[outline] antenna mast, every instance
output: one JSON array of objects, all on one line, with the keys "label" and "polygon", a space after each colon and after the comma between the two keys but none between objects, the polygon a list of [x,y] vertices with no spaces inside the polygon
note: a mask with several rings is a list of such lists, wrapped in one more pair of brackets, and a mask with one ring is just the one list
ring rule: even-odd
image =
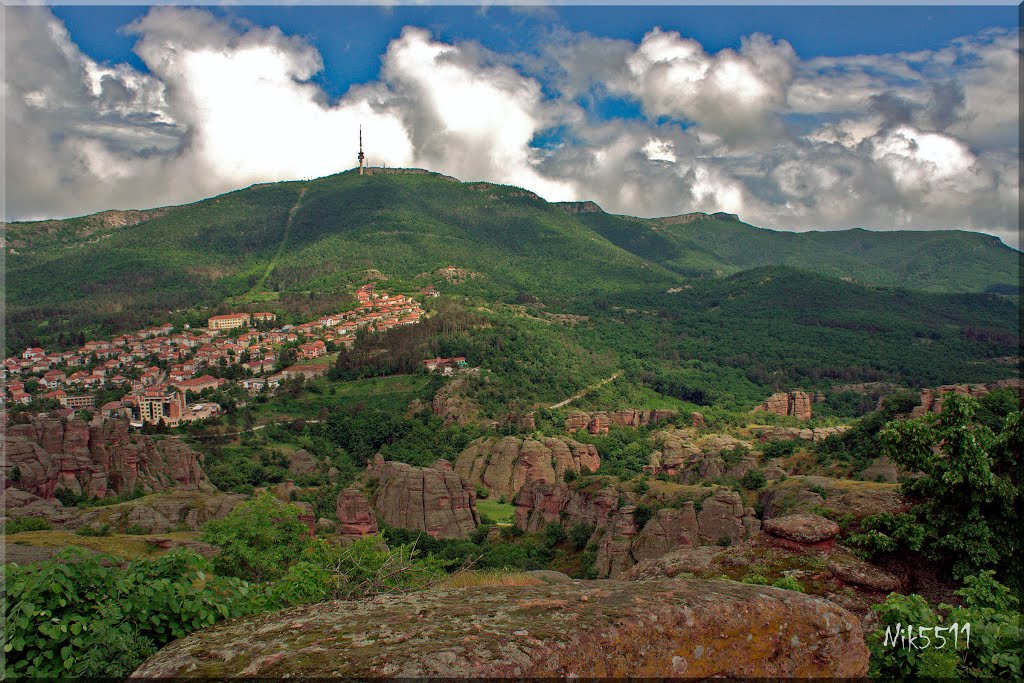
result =
[{"label": "antenna mast", "polygon": [[359,167],[359,174],[363,176],[364,162],[365,156],[363,152],[362,145],[362,141],[361,124],[359,130],[359,151],[358,155]]}]

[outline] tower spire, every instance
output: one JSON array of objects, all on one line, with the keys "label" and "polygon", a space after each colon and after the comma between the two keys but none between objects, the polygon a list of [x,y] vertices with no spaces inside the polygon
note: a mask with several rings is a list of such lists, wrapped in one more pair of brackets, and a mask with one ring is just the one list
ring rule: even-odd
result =
[{"label": "tower spire", "polygon": [[365,156],[363,152],[362,141],[361,124],[359,130],[359,151],[358,155],[359,167],[359,174],[363,176],[364,162]]}]

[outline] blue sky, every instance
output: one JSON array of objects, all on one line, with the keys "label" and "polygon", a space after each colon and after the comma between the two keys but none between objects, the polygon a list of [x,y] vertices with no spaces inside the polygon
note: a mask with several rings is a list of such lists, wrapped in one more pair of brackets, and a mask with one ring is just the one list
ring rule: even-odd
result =
[{"label": "blue sky", "polygon": [[254,182],[317,176],[346,169],[355,157],[351,143],[360,124],[367,132],[371,162],[422,166],[459,177],[523,185],[550,199],[594,199],[611,211],[644,216],[725,209],[759,225],[780,229],[967,229],[988,232],[1017,244],[1018,10],[1013,6],[469,7],[99,7],[61,6],[8,9],[9,162],[8,213],[11,218],[44,217],[190,201]]},{"label": "blue sky", "polygon": [[[215,15],[280,28],[288,34],[305,36],[321,52],[325,68],[316,79],[332,96],[340,96],[352,84],[376,79],[380,66],[380,56],[406,25],[424,26],[444,42],[473,40],[496,52],[532,52],[549,34],[553,23],[571,31],[638,42],[653,25],[683,33],[700,41],[709,52],[739,47],[741,37],[759,32],[787,40],[802,58],[939,49],[954,38],[993,27],[1015,28],[1019,9],[1011,6],[898,6],[826,6],[804,7],[770,6],[714,7],[690,6],[666,7],[549,7],[539,8],[485,7],[407,7],[230,6],[209,8]],[[145,66],[132,51],[136,38],[119,29],[147,13],[147,7],[113,6],[105,7],[57,6],[52,12],[65,23],[74,41],[88,54],[99,61],[126,61],[143,71]]]}]

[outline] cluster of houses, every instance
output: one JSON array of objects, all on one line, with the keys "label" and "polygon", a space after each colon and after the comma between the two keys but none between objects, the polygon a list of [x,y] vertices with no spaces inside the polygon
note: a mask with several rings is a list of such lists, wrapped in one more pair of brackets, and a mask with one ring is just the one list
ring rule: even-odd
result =
[{"label": "cluster of houses", "polygon": [[[271,327],[276,318],[271,312],[234,313],[209,317],[206,329],[176,331],[169,323],[105,341],[89,341],[77,350],[49,353],[37,346],[5,360],[0,370],[6,386],[0,388],[0,395],[5,403],[29,404],[33,398],[53,399],[69,410],[97,409],[92,391],[101,388],[126,389],[125,398],[99,406],[101,417],[125,416],[138,424],[162,422],[170,427],[216,414],[217,404],[187,403],[188,396],[221,387],[227,380],[210,376],[208,368],[240,364],[250,376],[239,383],[250,392],[276,389],[284,379],[302,376],[309,378],[327,373],[330,365],[305,362],[328,355],[328,344],[348,347],[354,343],[357,330],[374,332],[419,322],[424,311],[413,297],[376,292],[373,283],[357,288],[358,307],[302,324]],[[290,342],[301,342],[296,350],[300,363],[269,375],[278,363],[280,346]],[[27,382],[34,379],[38,389],[32,394],[27,389]],[[151,362],[154,356],[167,371]],[[245,328],[239,335],[230,331]]]}]

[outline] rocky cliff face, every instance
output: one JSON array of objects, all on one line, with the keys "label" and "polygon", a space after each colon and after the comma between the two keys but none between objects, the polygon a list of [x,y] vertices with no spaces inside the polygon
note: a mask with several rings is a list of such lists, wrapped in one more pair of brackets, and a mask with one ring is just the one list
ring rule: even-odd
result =
[{"label": "rocky cliff face", "polygon": [[812,397],[801,390],[792,390],[794,391],[776,393],[771,396],[760,406],[753,410],[758,411],[764,411],[783,416],[793,416],[803,420],[809,420],[812,415]]},{"label": "rocky cliff face", "polygon": [[663,677],[812,678],[865,677],[869,657],[858,618],[832,602],[793,591],[730,582],[674,579],[630,582],[612,581],[559,583],[534,586],[491,586],[384,596],[348,604],[324,603],[224,622],[175,641],[145,662],[132,676],[163,678],[287,677],[327,678],[510,677],[532,678]]},{"label": "rocky cliff face", "polygon": [[744,507],[738,493],[721,487],[703,501],[699,513],[693,502],[684,503],[681,508],[662,508],[642,526],[637,519],[637,506],[623,499],[614,489],[578,490],[561,483],[531,482],[524,486],[515,499],[517,527],[533,534],[553,521],[568,529],[577,524],[584,524],[595,529],[590,541],[599,543],[595,566],[600,576],[616,577],[640,561],[651,559],[680,548],[710,543],[719,543],[726,538],[733,544],[751,539],[761,528],[753,508]]},{"label": "rocky cliff face", "polygon": [[647,410],[625,409],[623,410],[607,412],[603,411],[590,413],[582,412],[573,412],[569,414],[565,422],[566,430],[571,433],[578,430],[585,429],[593,434],[607,433],[610,425],[625,427],[640,427],[670,418],[677,413],[673,410]]},{"label": "rocky cliff face", "polygon": [[[52,498],[56,489],[67,489],[74,493],[100,498],[131,492],[138,487],[147,492],[176,488],[195,490],[213,490],[201,468],[199,454],[177,439],[169,438],[158,439],[129,432],[127,422],[122,420],[108,420],[98,424],[75,419],[65,421],[41,416],[27,424],[9,425],[3,438],[5,487],[12,486],[44,498]],[[12,477],[15,466],[18,476]]]},{"label": "rocky cliff face", "polygon": [[495,496],[501,496],[510,501],[526,483],[531,481],[562,482],[566,472],[585,473],[596,471],[600,465],[600,459],[594,446],[566,438],[548,437],[539,439],[510,437],[499,438],[486,437],[475,440],[457,457],[454,470],[474,485],[480,485],[486,488]]},{"label": "rocky cliff face", "polygon": [[430,467],[415,467],[404,463],[385,461],[379,454],[367,468],[367,477],[372,490],[371,503],[378,522],[394,527],[422,530],[435,538],[467,538],[480,523],[475,506],[476,495],[473,486],[455,472],[447,461],[439,461]]}]

